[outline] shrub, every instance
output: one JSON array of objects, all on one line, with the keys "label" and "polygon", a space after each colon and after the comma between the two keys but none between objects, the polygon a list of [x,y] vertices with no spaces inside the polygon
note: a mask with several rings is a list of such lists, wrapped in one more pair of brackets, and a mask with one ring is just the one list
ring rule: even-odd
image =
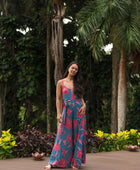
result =
[{"label": "shrub", "polygon": [[42,134],[40,130],[36,130],[35,128],[32,128],[29,124],[27,130],[25,130],[21,132],[15,133],[17,137],[16,139],[17,145],[18,146],[14,149],[14,153],[15,151],[17,157],[27,157],[31,156],[32,153],[39,152],[39,153],[43,152],[47,154],[48,155],[50,154],[54,144],[56,135],[54,133],[46,134]]},{"label": "shrub", "polygon": [[95,135],[102,139],[99,144],[98,149],[99,152],[108,151],[122,150],[126,148],[127,145],[138,145],[138,143],[140,139],[140,133],[138,133],[138,131],[134,129],[130,129],[130,131],[126,130],[127,131],[122,131],[116,134],[112,133],[113,134],[105,133],[102,131],[98,130],[96,134],[95,132]]},{"label": "shrub", "polygon": [[87,131],[86,140],[87,148],[86,146],[87,153],[92,153],[97,151],[96,147],[97,148],[96,146],[98,145],[99,140],[97,136],[95,136],[94,132],[92,130],[88,129]]},{"label": "shrub", "polygon": [[0,159],[2,159],[13,158],[14,156],[13,150],[16,145],[15,138],[11,133],[10,135],[10,129],[6,131],[2,131],[2,137],[0,139]]}]

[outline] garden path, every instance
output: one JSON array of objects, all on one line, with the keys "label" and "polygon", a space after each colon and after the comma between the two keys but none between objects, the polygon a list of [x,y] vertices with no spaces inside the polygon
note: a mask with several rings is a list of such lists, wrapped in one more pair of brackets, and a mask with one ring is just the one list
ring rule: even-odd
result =
[{"label": "garden path", "polygon": [[[140,170],[140,150],[136,151],[138,152],[124,151],[105,152],[99,153],[91,153],[87,154],[87,163],[80,168],[80,169],[87,170]],[[46,165],[49,158],[47,157],[46,157],[40,161],[36,161],[32,158],[18,158],[14,159],[0,160],[0,170],[43,170],[43,167]],[[53,170],[67,170],[68,169],[65,169],[57,168],[53,168]],[[71,169],[69,168],[68,170],[69,170]]]}]

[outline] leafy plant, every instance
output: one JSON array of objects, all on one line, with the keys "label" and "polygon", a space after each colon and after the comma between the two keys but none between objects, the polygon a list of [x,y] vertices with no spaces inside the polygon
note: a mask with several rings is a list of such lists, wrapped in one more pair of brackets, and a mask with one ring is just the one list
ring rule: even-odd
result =
[{"label": "leafy plant", "polygon": [[14,156],[13,150],[16,145],[16,143],[15,139],[17,139],[11,134],[10,133],[10,129],[6,131],[2,131],[2,137],[0,139],[0,159],[2,159],[13,158]]},{"label": "leafy plant", "polygon": [[32,153],[39,152],[39,153],[43,152],[47,154],[48,155],[50,154],[54,144],[56,135],[53,133],[48,134],[44,134],[39,130],[34,129],[36,128],[32,128],[29,124],[27,130],[25,130],[21,132],[16,133],[17,137],[16,139],[17,145],[17,146],[14,150],[15,154],[16,152],[17,157],[27,157],[31,156]]},{"label": "leafy plant", "polygon": [[130,131],[127,130],[123,131],[120,132],[116,134],[112,133],[113,134],[105,133],[102,131],[98,130],[97,133],[94,134],[101,139],[100,142],[99,142],[97,147],[99,152],[108,151],[122,150],[126,148],[127,145],[138,145],[140,137],[140,132],[139,134],[137,129],[130,129]]},{"label": "leafy plant", "polygon": [[98,142],[98,137],[96,136],[95,135],[93,131],[89,129],[87,131],[86,140],[87,148],[86,148],[88,153],[92,152],[96,152],[97,151],[96,147]]}]

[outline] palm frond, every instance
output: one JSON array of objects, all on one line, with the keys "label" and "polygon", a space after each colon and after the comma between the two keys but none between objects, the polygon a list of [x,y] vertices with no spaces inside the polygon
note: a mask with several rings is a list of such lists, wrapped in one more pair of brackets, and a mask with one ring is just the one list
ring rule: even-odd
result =
[{"label": "palm frond", "polygon": [[122,48],[127,51],[130,51],[132,47],[133,48],[140,49],[140,17],[140,2],[137,0],[101,0],[95,0],[90,2],[79,12],[77,16],[78,18],[79,28],[78,32],[80,36],[84,39],[85,43],[88,43],[93,51],[93,53],[95,58],[99,58],[101,54],[101,47],[103,47],[108,39],[112,40],[115,46],[119,46],[120,50]]},{"label": "palm frond", "polygon": [[140,49],[140,16],[140,5],[138,4],[135,6],[130,5],[128,9],[129,9],[127,15],[122,18],[118,23],[118,32],[114,34],[116,34],[115,38],[118,45],[122,45],[119,47],[125,49],[126,52],[130,52],[131,49],[135,49],[139,51]]}]

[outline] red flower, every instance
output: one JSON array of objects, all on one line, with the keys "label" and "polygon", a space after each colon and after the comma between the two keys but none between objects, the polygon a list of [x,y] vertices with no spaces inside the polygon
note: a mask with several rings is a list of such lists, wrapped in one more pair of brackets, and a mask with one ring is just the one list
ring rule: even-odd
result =
[{"label": "red flower", "polygon": [[80,111],[79,113],[79,108],[77,107],[78,112],[77,110],[77,116],[78,118],[82,118]]},{"label": "red flower", "polygon": [[62,91],[64,91],[62,93],[66,95],[67,93],[68,95],[69,91],[66,87],[63,87]]},{"label": "red flower", "polygon": [[66,140],[63,141],[64,145],[66,145]]},{"label": "red flower", "polygon": [[61,123],[58,128],[58,134],[62,135],[63,134],[65,133],[65,131],[63,132],[63,125]]},{"label": "red flower", "polygon": [[75,96],[72,91],[71,95],[71,99],[75,99]]},{"label": "red flower", "polygon": [[73,158],[72,161],[73,166],[76,167],[77,166],[77,162],[75,158]]},{"label": "red flower", "polygon": [[66,121],[65,125],[69,130],[72,126],[72,122],[71,119],[67,118],[66,117]]},{"label": "red flower", "polygon": [[86,122],[85,123],[85,119],[84,118],[80,124],[83,128],[84,127]]},{"label": "red flower", "polygon": [[67,161],[65,159],[61,158],[58,162],[58,166],[63,168],[67,166]]},{"label": "red flower", "polygon": [[72,135],[68,135],[67,138],[67,140],[70,144],[72,141]]},{"label": "red flower", "polygon": [[69,158],[70,163],[71,162],[73,154],[71,152],[71,154]]},{"label": "red flower", "polygon": [[54,147],[55,151],[61,150],[60,149],[60,145],[55,143]]},{"label": "red flower", "polygon": [[57,155],[57,151],[56,154],[53,156],[56,157]]},{"label": "red flower", "polygon": [[82,158],[82,149],[80,149],[77,153],[77,157],[80,158]]},{"label": "red flower", "polygon": [[75,136],[76,141],[79,137],[79,133],[78,132]]},{"label": "red flower", "polygon": [[64,148],[63,150],[63,153],[61,153],[65,156],[67,152]]},{"label": "red flower", "polygon": [[69,109],[67,109],[68,116],[70,116],[70,115],[72,111]]},{"label": "red flower", "polygon": [[79,143],[82,144],[81,138],[80,140],[79,138]]}]

